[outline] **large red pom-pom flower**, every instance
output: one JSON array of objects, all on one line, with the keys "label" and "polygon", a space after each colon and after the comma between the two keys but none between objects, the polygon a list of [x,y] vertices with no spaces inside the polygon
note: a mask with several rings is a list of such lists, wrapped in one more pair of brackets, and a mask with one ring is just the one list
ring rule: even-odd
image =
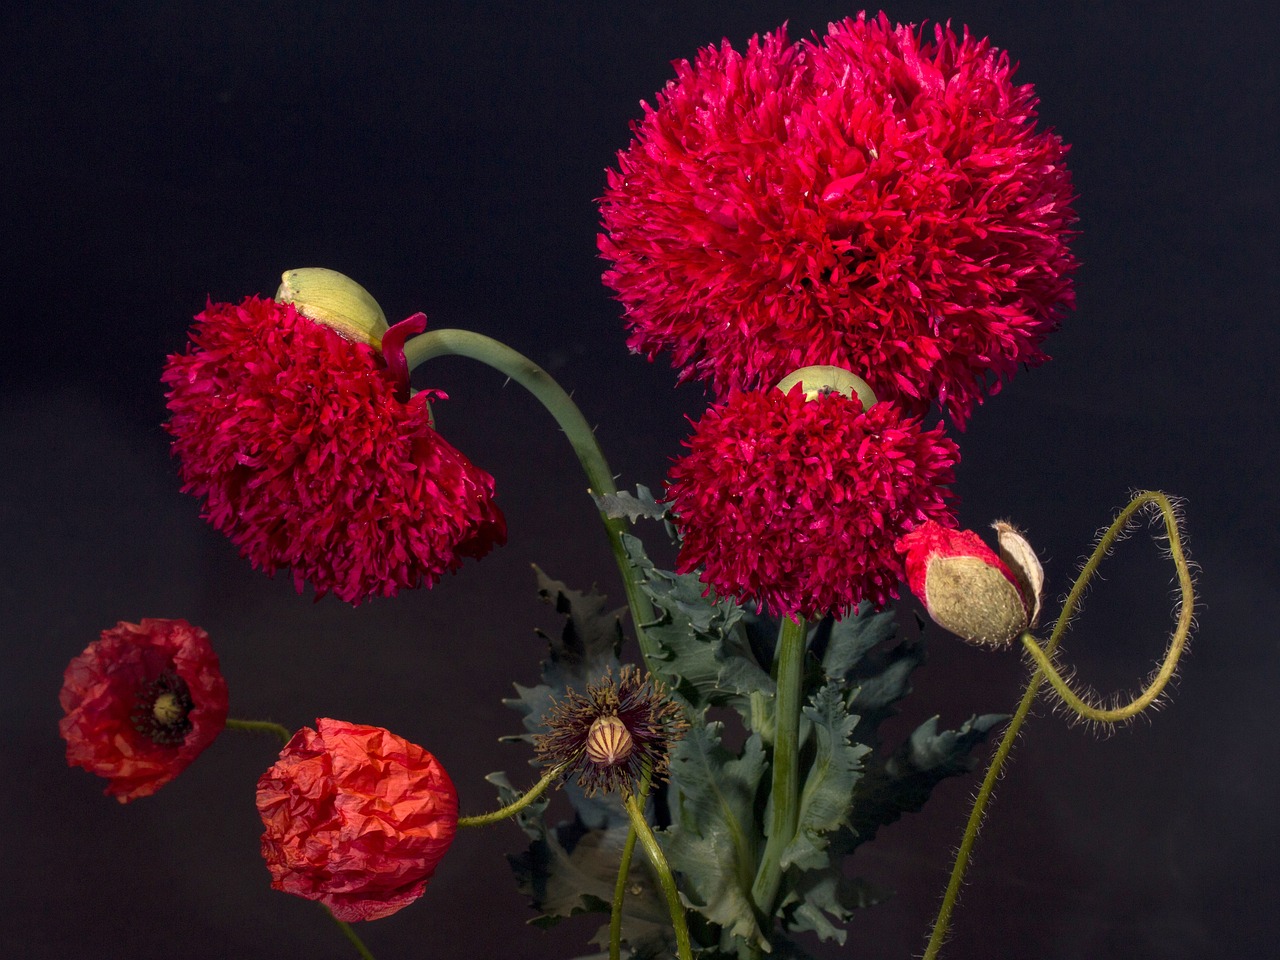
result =
[{"label": "large red pom-pom flower", "polygon": [[702,580],[718,594],[757,604],[774,615],[818,617],[831,613],[839,616],[864,599],[882,606],[896,594],[903,567],[892,546],[898,537],[926,519],[953,522],[943,484],[951,482],[959,448],[937,427],[926,430],[887,401],[863,411],[860,401],[832,391],[807,400],[800,384],[789,391],[732,392],[725,403],[711,407],[694,426],[687,454],[671,469],[667,495],[683,538],[676,569],[683,574],[702,567]]},{"label": "large red pom-pom flower", "polygon": [[140,624],[121,622],[104,632],[67,666],[59,700],[65,714],[58,727],[67,744],[67,764],[80,767],[109,780],[105,793],[123,803],[153,794],[183,771],[224,729],[228,710],[228,689],[205,631],[184,620],[143,619]]},{"label": "large red pom-pom flower", "polygon": [[265,827],[261,847],[275,889],[322,902],[342,921],[374,920],[392,914],[420,897],[453,839],[458,817],[457,790],[434,755],[382,728],[318,718],[315,729],[302,727],[283,749],[278,760],[258,781],[256,802]]},{"label": "large red pom-pom flower", "polygon": [[716,397],[773,384],[793,368],[833,363],[862,375],[880,396],[919,416],[936,399],[961,426],[972,405],[1019,366],[1047,359],[1039,346],[1074,301],[1069,276],[1077,264],[1067,246],[1075,220],[1065,147],[1056,135],[1035,129],[1036,98],[1030,85],[1013,85],[1008,57],[985,41],[936,25],[929,40],[921,27],[891,25],[883,14],[833,23],[826,37],[788,46],[784,29],[751,42],[743,55],[725,45],[703,49],[693,66],[686,62],[633,129],[635,137],[608,175],[598,247],[612,266],[603,277],[625,307],[632,349],[650,356],[667,349],[682,377],[708,380]]},{"label": "large red pom-pom flower", "polygon": [[172,417],[168,425],[186,491],[204,498],[204,516],[239,547],[242,554],[268,573],[291,567],[299,590],[309,581],[321,596],[330,591],[351,604],[376,594],[391,596],[402,588],[434,584],[444,572],[459,569],[465,557],[479,558],[506,540],[505,520],[493,500],[493,480],[431,429],[427,390],[404,402],[396,397],[397,382],[370,346],[349,341],[328,327],[300,315],[292,305],[250,296],[238,305],[211,302],[197,318],[187,353],[171,356],[163,375]]}]

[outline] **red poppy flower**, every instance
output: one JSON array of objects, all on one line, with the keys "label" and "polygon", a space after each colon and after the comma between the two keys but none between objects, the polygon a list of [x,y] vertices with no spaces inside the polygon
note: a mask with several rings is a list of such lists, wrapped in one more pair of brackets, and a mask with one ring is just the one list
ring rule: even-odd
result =
[{"label": "red poppy flower", "polygon": [[432,754],[384,729],[320,718],[315,729],[302,727],[282,750],[278,760],[257,782],[257,806],[265,826],[261,849],[272,877],[272,888],[324,903],[338,919],[350,922],[388,916],[420,897],[452,841],[458,817],[457,794],[451,779]]},{"label": "red poppy flower", "polygon": [[[1039,605],[1038,590],[1043,577],[1038,561],[1024,540],[1005,523],[1000,537],[1012,536],[1022,548],[1017,554],[1028,567],[1012,568],[973,531],[950,529],[935,523],[926,523],[898,539],[896,549],[904,556],[908,583],[914,595],[923,602],[933,621],[971,644],[1004,647],[1031,624]],[[1026,568],[1029,575],[1018,576]]]},{"label": "red poppy flower", "polygon": [[299,591],[309,581],[321,597],[328,591],[353,604],[375,594],[391,596],[402,588],[434,584],[445,571],[456,571],[466,557],[479,558],[506,540],[505,520],[493,500],[493,477],[475,467],[432,428],[427,401],[440,393],[425,390],[403,403],[397,396],[397,383],[371,346],[346,340],[332,329],[298,314],[293,305],[249,296],[240,304],[210,303],[196,319],[187,353],[170,356],[163,378],[168,387],[169,429],[186,491],[204,498],[204,517],[229,537],[255,566],[270,572],[291,567]]},{"label": "red poppy flower", "polygon": [[1065,147],[1056,135],[1035,129],[1036,98],[1030,85],[1013,85],[1008,57],[984,41],[936,25],[929,40],[921,27],[891,25],[883,14],[833,23],[827,36],[790,46],[782,28],[738,54],[726,42],[676,66],[677,74],[638,123],[601,200],[600,252],[612,265],[603,277],[625,307],[631,349],[649,356],[669,350],[682,379],[708,380],[715,396],[772,385],[797,366],[829,363],[852,370],[911,415],[923,414],[936,399],[961,426],[970,408],[1020,365],[1044,361],[1040,344],[1074,302],[1069,277],[1077,264],[1067,247],[1075,220]]},{"label": "red poppy flower", "polygon": [[123,803],[153,794],[185,769],[223,730],[228,710],[228,690],[206,632],[184,620],[144,619],[138,624],[122,622],[104,632],[67,666],[59,700],[65,714],[58,727],[67,742],[67,762],[110,780],[105,792]]},{"label": "red poppy flower", "polygon": [[683,574],[702,567],[702,580],[718,594],[754,603],[778,616],[841,614],[865,599],[882,606],[896,594],[903,567],[892,546],[899,535],[929,519],[951,522],[946,485],[959,456],[957,445],[943,435],[941,425],[927,431],[892,404],[880,401],[864,412],[860,400],[832,391],[807,400],[800,383],[790,391],[732,392],[725,403],[711,407],[695,425],[688,452],[671,470],[667,494],[683,538],[676,569]]}]

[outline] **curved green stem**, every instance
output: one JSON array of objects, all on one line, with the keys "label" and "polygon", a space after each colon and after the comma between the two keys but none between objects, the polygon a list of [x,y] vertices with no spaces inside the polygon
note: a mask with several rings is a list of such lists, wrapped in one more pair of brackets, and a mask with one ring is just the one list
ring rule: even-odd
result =
[{"label": "curved green stem", "polygon": [[[1181,652],[1193,617],[1194,598],[1189,569],[1184,555],[1176,511],[1169,497],[1161,492],[1141,491],[1127,505],[1103,534],[1074,583],[1044,648],[1034,645],[1048,664],[1060,643],[1066,628],[1077,611],[1084,592],[1100,564],[1140,510],[1149,505],[1157,506],[1164,517],[1172,557],[1178,570],[1184,596],[1173,646]],[[972,851],[994,788],[1021,728],[1041,687],[1047,678],[1043,669],[1037,667],[1030,677],[1018,706],[995,752],[975,799],[955,860],[949,882],[924,955],[922,960],[936,960],[944,941]],[[1158,689],[1143,705],[1149,705],[1158,694]],[[1163,667],[1158,673],[1156,683],[1165,672]]]},{"label": "curved green stem", "polygon": [[620,960],[622,924],[622,912],[631,863],[638,835],[634,825],[629,828],[621,855],[618,874],[611,907],[609,931],[609,960]]},{"label": "curved green stem", "polygon": [[[548,410],[567,437],[586,474],[590,492],[597,495],[615,494],[617,490],[612,473],[592,430],[573,400],[548,373],[523,355],[494,339],[470,331],[442,328],[411,339],[405,346],[405,356],[410,370],[435,357],[455,355],[477,360],[503,373],[527,389]],[[601,514],[615,559],[621,574],[642,656],[647,666],[658,652],[643,627],[656,619],[652,605],[637,583],[621,539],[626,527],[625,521]]]},{"label": "curved green stem", "polygon": [[[635,826],[631,824],[621,853],[618,874],[611,906],[610,919],[609,954],[611,960],[620,960],[622,916],[622,912],[631,863],[637,838]],[[651,785],[651,769],[645,767],[638,789],[639,804],[642,811],[646,802]]]},{"label": "curved green stem", "polygon": [[373,955],[359,938],[350,924],[337,918],[326,906],[326,912],[348,940],[355,948],[362,960],[375,960]]},{"label": "curved green stem", "polygon": [[294,733],[282,725],[268,721],[252,721],[227,718],[225,728],[240,732],[253,733],[267,733],[278,737],[283,745],[287,745]]},{"label": "curved green stem", "polygon": [[685,913],[672,872],[657,840],[646,820],[636,795],[626,797],[624,804],[637,837],[649,858],[664,892],[672,922],[677,946],[677,956],[682,960],[692,960],[692,951]]},{"label": "curved green stem", "polygon": [[456,825],[460,828],[477,827],[502,821],[526,808],[545,792],[548,787],[563,773],[564,764],[550,770],[525,794],[511,803],[495,811],[485,814],[459,818]]},{"label": "curved green stem", "polygon": [[773,752],[772,815],[765,848],[752,888],[753,901],[764,917],[772,917],[782,874],[782,855],[794,838],[798,824],[799,764],[800,745],[799,740],[807,633],[805,619],[783,618],[780,629],[776,662],[777,695]]},{"label": "curved green stem", "polygon": [[1127,704],[1110,708],[1102,708],[1089,703],[1074,691],[1052,662],[1051,651],[1040,647],[1029,633],[1024,633],[1021,638],[1023,645],[1039,669],[1066,705],[1079,716],[1090,721],[1110,724],[1129,720],[1145,710],[1159,698],[1173,678],[1179,661],[1186,647],[1194,619],[1195,598],[1193,577],[1185,553],[1176,513],[1170,500],[1163,493],[1144,494],[1138,506],[1155,503],[1163,514],[1170,555],[1175,565],[1180,591],[1180,598],[1177,624],[1170,638],[1163,661],[1149,679],[1145,688]]}]

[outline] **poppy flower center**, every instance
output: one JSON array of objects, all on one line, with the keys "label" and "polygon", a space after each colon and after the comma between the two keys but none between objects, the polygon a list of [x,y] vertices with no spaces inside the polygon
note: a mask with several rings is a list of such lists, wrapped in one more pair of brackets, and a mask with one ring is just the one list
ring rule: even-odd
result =
[{"label": "poppy flower center", "polygon": [[634,747],[634,741],[631,733],[623,722],[616,716],[602,716],[594,720],[588,732],[585,748],[587,758],[597,765],[609,766],[623,762],[631,755]]},{"label": "poppy flower center", "polygon": [[130,719],[134,728],[157,744],[167,746],[176,745],[184,741],[193,726],[188,716],[194,706],[187,683],[169,670],[140,688]]}]

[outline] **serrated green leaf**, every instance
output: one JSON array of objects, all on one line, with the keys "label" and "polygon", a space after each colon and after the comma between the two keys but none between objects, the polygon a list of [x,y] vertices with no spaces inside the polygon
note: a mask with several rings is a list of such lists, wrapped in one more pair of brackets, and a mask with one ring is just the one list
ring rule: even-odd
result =
[{"label": "serrated green leaf", "polygon": [[734,756],[720,744],[721,724],[696,722],[671,753],[670,802],[673,824],[661,837],[671,866],[685,877],[684,893],[697,911],[731,935],[763,947],[767,944],[756,920],[751,894],[760,843],[755,807],[768,766],[759,735],[748,737],[741,756]]},{"label": "serrated green leaf", "polygon": [[657,502],[649,489],[643,485],[637,485],[637,496],[625,491],[619,491],[614,494],[597,495],[592,494],[598,508],[605,516],[615,519],[625,518],[633,523],[640,518],[659,520],[665,519],[669,511],[667,507]]},{"label": "serrated green leaf", "polygon": [[871,840],[879,828],[895,821],[903,814],[921,809],[935,786],[943,780],[972,770],[976,763],[971,754],[974,747],[983,742],[991,729],[1007,719],[1007,715],[989,714],[971,718],[957,730],[938,732],[938,717],[933,717],[921,724],[891,756],[868,761],[855,791],[855,801],[850,826],[857,838],[849,837],[853,845]]},{"label": "serrated green leaf", "polygon": [[740,625],[744,611],[729,601],[716,602],[704,595],[705,588],[694,574],[680,575],[656,569],[645,553],[641,541],[627,534],[622,538],[631,563],[640,575],[641,586],[661,615],[655,623],[646,625],[646,633],[661,649],[661,658],[650,665],[660,678],[696,712],[711,706],[732,706],[745,717],[751,717],[751,694],[772,697],[776,685],[766,670],[760,666]]},{"label": "serrated green leaf", "polygon": [[835,924],[842,924],[851,919],[855,910],[871,906],[885,899],[886,894],[863,880],[843,876],[838,869],[808,872],[794,881],[782,905],[783,926],[790,932],[813,932],[823,940],[834,940],[843,946],[847,931]]},{"label": "serrated green leaf", "polygon": [[846,824],[863,757],[870,753],[870,747],[850,742],[859,719],[856,715],[850,714],[838,685],[831,682],[819,691],[803,712],[814,740],[813,756],[798,799],[799,807],[797,833],[782,855],[781,866],[802,871],[826,869],[832,866],[826,851],[831,833]]},{"label": "serrated green leaf", "polygon": [[616,666],[623,638],[621,619],[627,608],[606,609],[607,598],[594,590],[585,593],[569,589],[565,584],[549,577],[535,565],[539,595],[559,613],[565,616],[566,622],[559,640],[547,636],[550,654],[543,666],[543,680],[554,688],[576,682],[579,686],[598,680],[609,666]]},{"label": "serrated green leaf", "polygon": [[[551,830],[543,819],[548,801],[545,796],[515,816],[517,821],[532,841],[526,853],[508,856],[520,888],[540,915],[531,922],[542,927],[553,926],[564,918],[590,912],[609,912],[627,827],[622,823],[603,830],[584,830],[580,823],[566,824]],[[670,930],[665,904],[643,856],[632,860],[623,912],[623,937],[629,944],[665,944]],[[502,772],[487,777],[498,789],[500,804],[508,804],[519,795]],[[607,943],[607,923],[604,934]]]},{"label": "serrated green leaf", "polygon": [[870,603],[863,603],[856,613],[839,621],[824,621],[815,628],[812,649],[818,650],[819,641],[825,639],[821,652],[822,669],[827,681],[849,682],[865,655],[874,647],[893,638],[897,631],[896,617],[891,609],[876,613]]}]

